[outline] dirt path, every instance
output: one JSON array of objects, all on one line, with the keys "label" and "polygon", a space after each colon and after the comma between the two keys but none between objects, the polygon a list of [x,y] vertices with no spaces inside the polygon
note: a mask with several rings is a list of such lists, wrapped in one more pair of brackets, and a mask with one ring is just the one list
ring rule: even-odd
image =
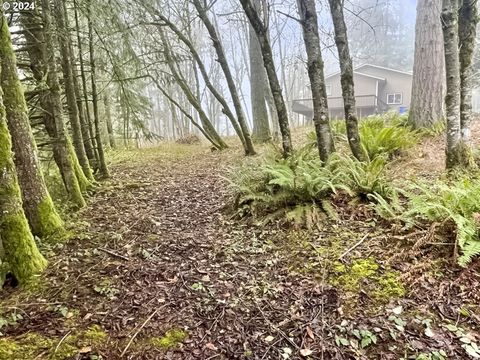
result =
[{"label": "dirt path", "polygon": [[[14,314],[21,314],[21,318],[12,320],[0,330],[10,343],[28,347],[31,333],[40,336],[43,342],[32,347],[23,359],[99,359],[120,359],[123,352],[125,359],[301,359],[362,359],[373,358],[396,359],[408,343],[415,341],[420,351],[447,347],[457,351],[453,340],[443,335],[437,341],[443,345],[431,344],[434,340],[425,336],[423,325],[409,333],[397,331],[400,341],[392,348],[390,335],[396,324],[389,320],[390,310],[374,310],[363,316],[358,313],[344,314],[349,299],[341,296],[335,287],[327,285],[324,261],[325,249],[346,249],[364,234],[371,234],[376,226],[350,217],[348,224],[327,224],[313,233],[287,232],[277,225],[255,226],[231,220],[224,208],[227,203],[226,181],[220,177],[235,155],[211,153],[200,147],[192,147],[187,154],[177,154],[172,150],[156,153],[152,150],[116,161],[112,169],[113,178],[93,196],[87,209],[78,214],[78,222],[86,235],[51,249],[48,255],[51,265],[40,283],[25,291],[14,289],[1,293],[2,315],[7,320]],[[353,350],[338,342],[350,337],[347,333],[362,328],[371,329],[380,344],[370,355],[359,347]],[[368,256],[375,256],[388,239],[386,235],[376,234],[364,249]],[[366,309],[374,302],[366,292],[354,300]],[[410,300],[390,304],[389,309],[401,303],[405,308],[417,306]],[[0,348],[0,359],[15,359],[14,349],[7,357]],[[369,277],[361,286],[367,288],[376,284]],[[445,307],[443,317],[453,316],[450,307]]]}]

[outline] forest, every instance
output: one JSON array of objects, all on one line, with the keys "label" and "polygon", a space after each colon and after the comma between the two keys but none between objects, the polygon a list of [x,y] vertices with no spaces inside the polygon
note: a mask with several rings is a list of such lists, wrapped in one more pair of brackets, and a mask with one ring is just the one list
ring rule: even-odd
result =
[{"label": "forest", "polygon": [[478,0],[0,0],[0,360],[221,359],[370,359],[421,360],[480,359],[480,61]]}]

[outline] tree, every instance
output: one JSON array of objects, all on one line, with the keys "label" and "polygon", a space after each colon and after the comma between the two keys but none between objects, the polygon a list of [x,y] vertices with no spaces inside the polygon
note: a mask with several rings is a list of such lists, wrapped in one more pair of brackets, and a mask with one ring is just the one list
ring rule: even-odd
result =
[{"label": "tree", "polygon": [[61,64],[63,72],[64,85],[70,123],[72,130],[72,135],[73,143],[77,157],[84,173],[87,178],[92,181],[94,180],[93,174],[86,153],[81,126],[79,114],[79,109],[76,96],[74,80],[73,67],[71,49],[70,38],[67,26],[67,14],[63,0],[55,0],[54,5],[54,17],[56,21],[61,60]]},{"label": "tree", "polygon": [[[72,145],[70,138],[66,130],[63,115],[63,110],[61,98],[61,90],[57,74],[57,66],[55,58],[55,43],[56,45],[51,17],[51,9],[49,0],[42,0],[42,8],[43,30],[42,34],[43,44],[39,38],[33,40],[32,47],[32,51],[37,46],[37,53],[30,52],[30,61],[41,71],[40,86],[43,86],[42,82],[46,75],[46,88],[44,92],[44,103],[48,112],[44,114],[45,125],[50,137],[55,141],[53,146],[54,152],[54,157],[60,171],[64,185],[71,200],[76,207],[82,207],[86,205],[81,191],[86,191],[92,185],[85,176],[81,168]],[[34,57],[40,54],[39,58]]]},{"label": "tree", "polygon": [[[73,0],[76,35],[77,39],[78,56],[79,66],[80,64],[81,87],[84,104],[80,101],[79,108],[84,108],[84,117],[80,118],[81,122],[82,136],[84,143],[86,153],[90,163],[95,169],[98,168],[98,153],[95,148],[94,143],[95,138],[92,125],[90,109],[88,105],[89,103],[87,81],[85,67],[83,57],[83,52],[82,39],[80,33],[80,23],[78,11],[78,6],[76,0]],[[78,101],[80,98],[80,93],[79,89],[80,87],[77,83],[76,89]],[[77,81],[75,75],[74,80]]]},{"label": "tree", "polygon": [[[17,178],[16,169],[13,160],[11,137],[7,126],[6,115],[6,111],[3,102],[3,86],[7,84],[2,81],[2,87],[0,87],[0,195],[0,237],[5,253],[5,258],[13,274],[20,283],[24,282],[34,275],[43,271],[47,264],[47,262],[38,250],[28,224],[22,205],[21,193]],[[4,37],[6,22],[2,12],[0,10],[0,19],[2,31],[2,44],[5,45]],[[7,86],[4,90],[8,97],[16,95],[17,89]],[[1,51],[4,50],[2,46]]]},{"label": "tree", "polygon": [[91,0],[88,0],[87,9],[88,37],[90,66],[91,84],[93,111],[95,130],[95,138],[96,148],[98,155],[98,166],[100,175],[103,179],[110,177],[105,157],[102,140],[99,113],[99,107],[98,94],[96,84],[96,63],[94,50],[93,27],[91,8]]},{"label": "tree", "polygon": [[[256,141],[263,143],[271,141],[272,137],[271,130],[269,124],[269,119],[266,101],[267,91],[269,87],[265,68],[263,64],[262,53],[257,36],[253,27],[249,24],[248,28],[249,40],[249,55],[250,77],[250,94],[253,123],[253,134]],[[253,5],[259,14],[262,14],[261,3],[259,0],[253,0]]]},{"label": "tree", "polygon": [[109,144],[112,149],[116,149],[116,145],[114,133],[113,128],[112,118],[111,111],[110,101],[109,97],[110,95],[106,90],[104,94],[103,100],[104,100],[105,115],[105,119],[107,128],[107,132]]},{"label": "tree", "polygon": [[267,27],[262,21],[250,0],[240,0],[242,6],[257,36],[260,46],[263,60],[276,108],[280,130],[282,137],[283,156],[286,157],[292,152],[293,148],[291,138],[288,115],[282,92],[275,68],[272,51],[270,44]]},{"label": "tree", "polygon": [[460,7],[458,0],[443,0],[441,17],[444,41],[446,72],[446,82],[447,88],[445,100],[446,106],[447,132],[446,157],[446,167],[451,168],[459,166],[463,167],[470,166],[472,159],[470,142],[470,131],[469,126],[471,107],[471,71],[473,51],[475,43],[476,27],[478,20],[476,0],[463,0]]},{"label": "tree", "polygon": [[159,30],[163,44],[165,61],[167,64],[175,80],[184,93],[190,103],[195,109],[199,115],[203,128],[208,135],[208,139],[213,142],[215,148],[221,150],[227,148],[227,145],[217,132],[202,107],[200,100],[193,93],[185,80],[176,67],[176,63],[173,57],[169,43],[161,27]]},{"label": "tree", "polygon": [[324,78],[324,68],[320,45],[315,0],[297,0],[298,10],[302,27],[305,46],[307,54],[307,65],[313,101],[313,119],[317,140],[317,145],[321,161],[327,161],[331,153],[335,151],[334,144],[329,122],[329,118],[326,89]]},{"label": "tree", "polygon": [[23,200],[23,207],[33,233],[38,236],[45,237],[63,231],[63,223],[55,208],[45,183],[37,155],[37,151],[29,121],[27,107],[21,84],[17,74],[16,59],[12,45],[7,23],[2,17],[0,32],[0,57],[1,69],[0,86],[6,90],[3,98],[9,130],[12,136],[13,150],[15,154],[15,163]]},{"label": "tree", "polygon": [[365,155],[361,146],[358,128],[358,122],[355,105],[355,98],[353,74],[353,67],[349,49],[347,30],[345,22],[343,9],[344,5],[344,0],[329,0],[330,10],[334,27],[335,35],[335,41],[339,57],[339,61],[341,72],[341,77],[342,95],[344,103],[344,108],[347,136],[350,148],[354,156],[359,160],[365,160]]},{"label": "tree", "polygon": [[[479,19],[478,15],[477,0],[462,0],[459,12],[459,50],[460,72],[460,116],[461,134],[463,143],[470,147],[470,127],[472,108],[473,69],[473,58],[476,41],[476,30]],[[464,156],[470,156],[469,153]]]},{"label": "tree", "polygon": [[200,17],[208,31],[217,55],[218,57],[217,61],[219,62],[225,76],[237,116],[238,121],[245,141],[245,149],[246,155],[254,155],[255,153],[250,133],[240,100],[235,83],[228,64],[222,44],[215,28],[209,18],[205,8],[201,5],[200,0],[194,0],[193,2],[197,10]]},{"label": "tree", "polygon": [[445,64],[442,31],[442,25],[440,20],[441,6],[441,0],[419,0],[417,4],[417,13],[415,33],[415,50],[413,70],[413,77],[411,103],[409,113],[409,123],[416,128],[430,127],[439,121],[443,119],[444,114],[443,109],[443,101],[445,90]]}]

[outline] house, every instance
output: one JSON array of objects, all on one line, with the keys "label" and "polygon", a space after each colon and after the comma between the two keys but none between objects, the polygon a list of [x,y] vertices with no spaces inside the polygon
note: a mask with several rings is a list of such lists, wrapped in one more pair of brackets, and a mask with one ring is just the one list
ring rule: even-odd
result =
[{"label": "house", "polygon": [[[356,103],[357,116],[362,117],[378,113],[382,113],[393,110],[402,113],[408,111],[410,105],[412,81],[412,73],[388,68],[370,64],[364,64],[354,69],[354,84]],[[326,77],[325,80],[330,118],[343,118],[344,114],[342,93],[340,79],[340,71]],[[311,120],[313,117],[313,107],[311,99],[301,99],[293,101],[292,110],[297,113],[305,116]]]}]

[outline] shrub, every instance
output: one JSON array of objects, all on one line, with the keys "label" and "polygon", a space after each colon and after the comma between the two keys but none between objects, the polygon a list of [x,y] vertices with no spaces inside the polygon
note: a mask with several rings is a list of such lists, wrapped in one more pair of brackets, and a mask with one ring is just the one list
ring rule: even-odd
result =
[{"label": "shrub", "polygon": [[362,146],[371,160],[378,156],[387,156],[390,158],[411,147],[417,143],[419,138],[418,134],[410,128],[401,125],[401,118],[389,118],[386,120],[382,117],[375,116],[367,118],[360,122],[359,130]]},{"label": "shrub", "polygon": [[[380,116],[372,116],[362,119],[359,124],[359,132],[361,144],[369,158],[372,160],[378,156],[391,158],[399,154],[403,151],[415,145],[420,138],[420,134],[407,125],[407,117],[393,112],[389,112]],[[346,126],[344,120],[331,120],[331,127],[336,141],[347,141],[346,132]],[[316,142],[315,132],[311,132],[308,136],[309,140],[309,145],[314,145]]]},{"label": "shrub", "polygon": [[351,198],[358,198],[364,201],[375,201],[377,196],[387,201],[396,194],[384,173],[385,159],[380,157],[368,162],[361,162],[351,157],[334,154],[328,162],[322,166],[321,161],[311,147],[307,146],[291,155],[288,159],[280,159],[273,157],[268,157],[254,163],[250,163],[236,168],[230,172],[230,181],[236,195],[236,207],[239,215],[266,216],[270,218],[282,215],[295,222],[313,222],[323,215],[335,217],[336,213],[329,200],[333,194],[342,193]]},{"label": "shrub", "polygon": [[480,221],[480,178],[462,178],[452,182],[439,181],[434,184],[428,184],[414,185],[408,195],[409,199],[407,210],[402,216],[407,222],[424,221],[436,222],[442,224],[454,223],[456,231],[456,241],[462,253],[458,260],[460,266],[465,266],[471,261],[474,256],[480,254],[480,241],[478,228]]}]

